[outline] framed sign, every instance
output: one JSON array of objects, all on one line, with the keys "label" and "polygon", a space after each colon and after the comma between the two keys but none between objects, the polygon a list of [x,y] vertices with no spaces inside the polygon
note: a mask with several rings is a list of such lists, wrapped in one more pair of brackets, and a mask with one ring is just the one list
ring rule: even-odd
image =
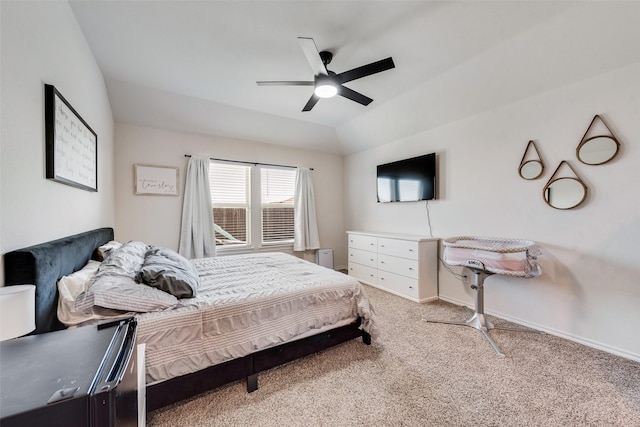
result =
[{"label": "framed sign", "polygon": [[178,179],[179,167],[158,166],[139,164],[134,164],[134,194],[139,195],[155,195],[178,196]]},{"label": "framed sign", "polygon": [[46,178],[65,184],[90,191],[97,192],[97,135],[53,85],[45,84],[45,134],[46,156]]}]

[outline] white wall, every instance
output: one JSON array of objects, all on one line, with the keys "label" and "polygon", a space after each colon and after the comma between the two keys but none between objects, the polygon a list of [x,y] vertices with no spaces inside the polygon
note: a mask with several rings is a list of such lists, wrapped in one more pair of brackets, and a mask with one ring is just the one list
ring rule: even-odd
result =
[{"label": "white wall", "polygon": [[[332,155],[234,139],[164,131],[121,124],[114,127],[103,78],[67,2],[24,2],[0,1],[1,45],[0,253],[101,226],[114,226],[119,240],[137,239],[177,249],[182,197],[133,196],[133,163],[180,166],[180,182],[183,186],[187,154],[314,167],[321,245],[335,249],[336,266],[346,265],[346,229],[429,234],[425,203],[383,204],[375,203],[375,164],[435,151],[440,157],[440,200],[430,203],[433,235],[444,237],[464,234],[527,238],[539,242],[545,251],[541,259],[544,275],[528,280],[493,276],[486,281],[487,311],[640,361],[640,337],[635,328],[640,322],[640,264],[636,242],[640,242],[640,188],[637,184],[640,155],[636,148],[640,135],[640,63],[612,69],[604,54],[626,45],[602,33],[592,59],[580,64],[572,79],[562,79],[554,89],[522,99],[503,97],[510,104],[485,112],[473,111],[469,117],[422,132],[343,158]],[[54,84],[98,134],[99,193],[93,193],[45,180],[43,83]],[[585,166],[575,160],[575,148],[594,114],[602,114],[623,144],[616,161],[602,166]],[[542,188],[559,162],[569,160],[589,187],[589,197],[581,208],[559,212],[542,201]],[[594,32],[599,26],[573,27],[560,20],[542,34],[529,34],[520,52],[526,55],[528,45],[545,53],[568,34],[581,41],[576,31]],[[527,182],[517,176],[517,166],[529,139],[537,141],[547,168],[542,179]],[[445,270],[440,269],[440,296],[451,301],[472,304],[474,295]],[[515,61],[495,50],[487,59],[496,70]],[[530,73],[549,71],[543,62],[527,63]],[[395,121],[377,121],[391,127]],[[377,131],[365,123],[361,128]],[[617,22],[604,15],[604,22]]]},{"label": "white wall", "polygon": [[[67,2],[25,2],[1,1],[1,166],[0,211],[1,227],[0,252],[4,253],[11,250],[99,227],[114,226],[113,150],[113,118],[102,75],[71,10]],[[45,175],[44,106],[44,83],[54,85],[98,135],[98,193],[89,192],[48,180]]]},{"label": "white wall", "polygon": [[[333,248],[337,266],[346,264],[346,250],[343,240],[344,225],[343,216],[343,160],[340,156],[236,139],[161,130],[118,123],[116,129],[116,237],[123,241],[135,239],[178,250],[185,173],[188,160],[185,154],[226,159],[297,166],[314,168],[312,175],[314,183],[320,241],[323,248]],[[133,195],[133,167],[135,163],[179,167],[180,177],[180,197]],[[304,255],[311,260],[312,252]]]},{"label": "white wall", "polygon": [[[640,64],[636,64],[459,121],[369,150],[348,156],[345,161],[346,193],[346,224],[348,229],[420,234],[429,234],[425,203],[377,204],[375,193],[375,166],[379,163],[431,152],[439,153],[439,200],[429,203],[433,235],[440,237],[474,235],[533,239],[542,246],[544,253],[540,259],[544,273],[536,279],[517,279],[497,275],[486,280],[486,311],[640,361],[640,334],[636,331],[640,320],[640,251],[640,187],[637,183],[640,160],[637,143],[640,139]],[[547,206],[542,198],[542,189],[561,160],[568,160],[589,187],[589,198],[577,209],[562,211]],[[617,158],[606,165],[588,166],[576,161],[575,149],[595,114],[603,116],[621,142],[622,148]],[[546,167],[542,179],[528,181],[519,178],[517,169],[527,143],[531,138],[537,143]],[[440,267],[439,292],[443,299],[473,306],[473,293],[448,272]]]}]

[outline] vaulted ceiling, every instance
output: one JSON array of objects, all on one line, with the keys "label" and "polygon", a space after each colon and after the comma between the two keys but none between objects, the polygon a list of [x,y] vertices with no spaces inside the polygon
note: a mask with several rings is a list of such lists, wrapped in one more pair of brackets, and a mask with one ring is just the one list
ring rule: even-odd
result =
[{"label": "vaulted ceiling", "polygon": [[[588,2],[543,1],[209,1],[69,1],[103,74],[116,121],[182,131],[220,135],[342,154],[359,151],[474,115],[638,60],[637,38],[631,45],[628,25],[597,20],[599,13],[591,9],[605,6]],[[312,87],[259,87],[256,80],[313,80],[313,72],[298,42],[297,37],[312,37],[320,50],[330,50],[335,56],[328,68],[338,73],[391,56],[397,68],[344,84],[375,100],[366,107],[341,97],[321,100],[310,113],[301,111],[311,94]],[[611,44],[611,36],[623,42]]]}]

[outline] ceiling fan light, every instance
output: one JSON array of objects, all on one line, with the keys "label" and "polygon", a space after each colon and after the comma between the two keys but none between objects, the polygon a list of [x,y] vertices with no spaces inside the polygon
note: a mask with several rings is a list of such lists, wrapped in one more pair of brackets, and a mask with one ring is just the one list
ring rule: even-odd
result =
[{"label": "ceiling fan light", "polygon": [[336,86],[329,82],[323,82],[323,83],[316,85],[314,91],[315,95],[321,98],[328,98],[332,97],[336,95],[338,91]]}]

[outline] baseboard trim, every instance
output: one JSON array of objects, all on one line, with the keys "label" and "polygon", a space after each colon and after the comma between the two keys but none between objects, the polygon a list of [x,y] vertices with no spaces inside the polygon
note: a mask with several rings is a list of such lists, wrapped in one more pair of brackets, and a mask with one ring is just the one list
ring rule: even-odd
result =
[{"label": "baseboard trim", "polygon": [[355,278],[361,283],[375,288],[383,291],[403,298],[417,303],[423,304],[431,301],[435,301],[439,299],[437,295],[435,296],[420,299],[416,298],[410,296],[376,284],[361,279]]},{"label": "baseboard trim", "polygon": [[[534,329],[578,343],[583,345],[638,362],[640,362],[640,354],[638,354],[621,349],[568,333],[552,328],[547,327],[502,313],[491,310],[485,308],[485,313],[520,325]],[[466,306],[473,309],[473,306],[464,301],[449,297],[439,296],[440,300],[461,306]]]}]

